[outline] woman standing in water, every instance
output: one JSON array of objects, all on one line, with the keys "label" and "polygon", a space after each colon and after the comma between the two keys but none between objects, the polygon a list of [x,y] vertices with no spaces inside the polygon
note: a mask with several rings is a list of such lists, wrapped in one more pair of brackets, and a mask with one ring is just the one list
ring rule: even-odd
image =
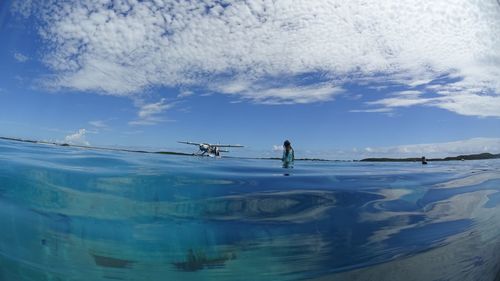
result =
[{"label": "woman standing in water", "polygon": [[284,169],[285,168],[293,168],[294,156],[294,151],[289,140],[285,140],[284,145],[283,144],[284,148],[282,159]]}]

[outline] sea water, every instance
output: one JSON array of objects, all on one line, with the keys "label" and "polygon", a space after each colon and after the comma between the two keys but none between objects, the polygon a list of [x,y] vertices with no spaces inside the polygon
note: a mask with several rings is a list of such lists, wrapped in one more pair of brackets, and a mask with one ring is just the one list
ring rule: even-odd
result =
[{"label": "sea water", "polygon": [[0,141],[0,281],[131,280],[365,280],[494,280],[499,278],[500,260],[500,161],[433,162],[425,166],[415,163],[317,162],[297,161],[293,169],[282,169],[279,161],[175,156],[98,150],[4,141]]}]

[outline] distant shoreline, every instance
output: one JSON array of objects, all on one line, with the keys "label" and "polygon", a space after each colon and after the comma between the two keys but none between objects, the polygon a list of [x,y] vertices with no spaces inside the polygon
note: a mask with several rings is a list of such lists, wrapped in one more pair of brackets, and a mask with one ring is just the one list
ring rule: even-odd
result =
[{"label": "distant shoreline", "polygon": [[[431,162],[442,161],[454,161],[477,160],[500,159],[500,154],[482,153],[477,154],[461,155],[452,157],[438,158],[427,159],[425,160]],[[361,162],[421,162],[421,158],[365,158],[367,159],[358,160]]]},{"label": "distant shoreline", "polygon": [[91,149],[113,151],[130,152],[134,153],[157,154],[179,155],[182,156],[193,156],[196,154],[192,153],[175,152],[167,151],[150,151],[140,150],[116,148],[98,147],[94,146],[74,145],[66,143],[61,143],[42,141],[38,141],[25,139],[6,137],[0,137],[0,140],[5,140],[21,142],[39,144],[47,144],[64,147],[73,147]]},{"label": "distant shoreline", "polygon": [[[100,147],[92,146],[76,145],[65,143],[61,143],[44,141],[40,141],[9,137],[0,137],[0,140],[4,140],[21,142],[39,144],[46,144],[64,147],[73,147],[89,149],[137,153],[152,154],[174,155],[181,156],[198,156],[194,153],[188,153],[169,151],[152,151],[116,148]],[[421,162],[421,158],[417,157],[411,158],[367,158],[359,160],[333,160],[317,158],[300,158],[294,160],[296,161],[306,161],[329,162]],[[426,159],[430,162],[449,161],[481,160],[496,159],[500,159],[500,154],[484,153],[477,154],[472,154],[441,158],[436,158]],[[246,157],[224,156],[224,158],[243,159],[268,160],[281,160],[281,158],[275,157]]]}]

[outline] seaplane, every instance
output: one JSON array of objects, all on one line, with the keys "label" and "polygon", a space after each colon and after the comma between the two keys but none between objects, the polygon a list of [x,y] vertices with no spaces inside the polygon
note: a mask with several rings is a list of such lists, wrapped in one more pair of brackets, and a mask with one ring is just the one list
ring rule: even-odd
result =
[{"label": "seaplane", "polygon": [[229,152],[226,148],[240,148],[244,147],[244,146],[237,144],[218,144],[200,143],[185,141],[178,141],[178,144],[179,143],[198,146],[199,150],[195,153],[196,155],[200,156],[221,157],[220,152]]}]

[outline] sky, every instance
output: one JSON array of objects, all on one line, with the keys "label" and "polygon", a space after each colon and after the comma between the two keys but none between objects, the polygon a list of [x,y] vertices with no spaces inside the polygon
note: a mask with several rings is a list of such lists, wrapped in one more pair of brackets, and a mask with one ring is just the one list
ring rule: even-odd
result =
[{"label": "sky", "polygon": [[375,1],[297,0],[193,1],[59,1],[4,0],[0,5],[0,135],[77,144],[164,149],[192,152],[195,148],[176,143],[181,140],[206,142],[244,144],[245,148],[231,151],[235,156],[279,156],[283,140],[290,139],[298,157],[316,157],[332,159],[358,159],[366,157],[433,157],[482,152],[500,153],[500,0]]}]

